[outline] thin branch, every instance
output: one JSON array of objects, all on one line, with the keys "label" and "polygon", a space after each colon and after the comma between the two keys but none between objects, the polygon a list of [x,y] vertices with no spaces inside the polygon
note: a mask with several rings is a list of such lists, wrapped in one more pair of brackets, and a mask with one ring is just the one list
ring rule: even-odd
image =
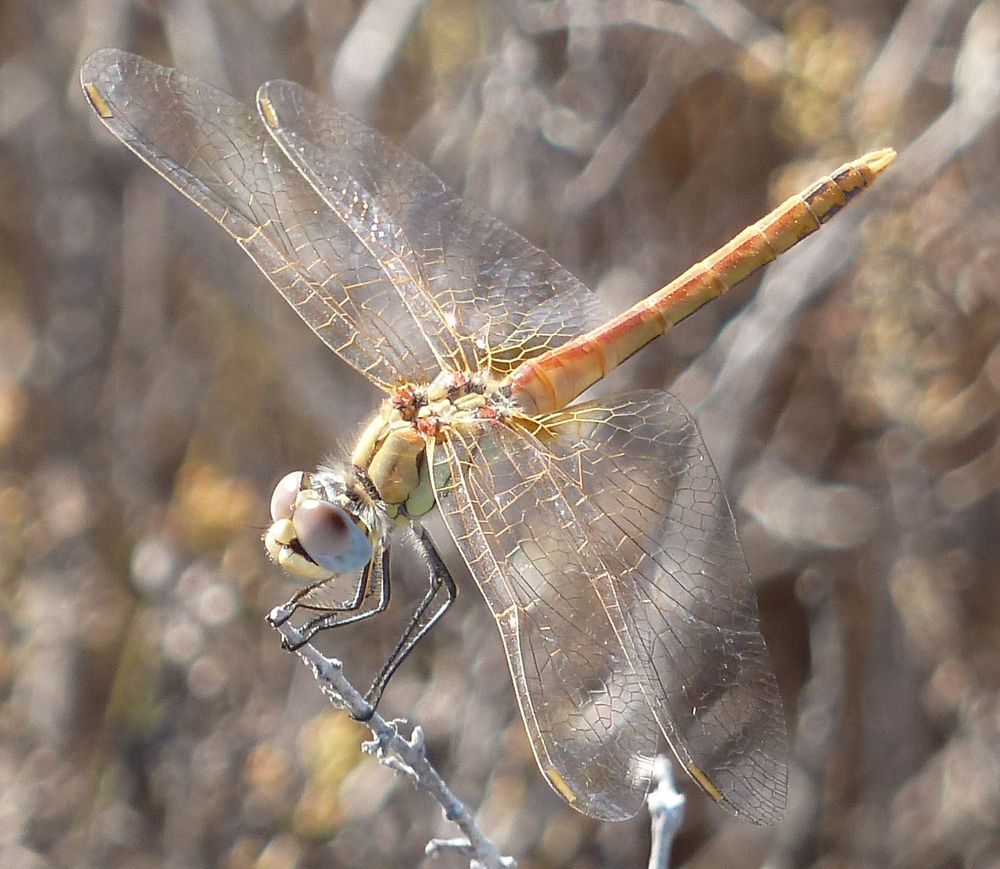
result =
[{"label": "thin branch", "polygon": [[[387,721],[366,702],[363,696],[345,677],[341,662],[324,656],[311,644],[305,643],[295,653],[311,668],[324,693],[334,705],[344,709],[356,719],[366,724],[372,732],[374,739],[363,745],[363,749],[377,758],[382,764],[411,779],[416,786],[430,794],[442,807],[446,818],[456,824],[464,835],[465,839],[431,840],[426,847],[426,854],[433,855],[447,851],[458,851],[469,858],[471,869],[512,869],[517,865],[512,857],[501,856],[497,848],[480,829],[465,806],[451,791],[426,756],[423,729],[415,725],[409,741],[400,734],[398,721]],[[285,605],[271,611],[268,620],[291,647],[303,643],[304,637],[289,621],[291,610]]]},{"label": "thin branch", "polygon": [[683,823],[684,815],[685,797],[676,790],[671,762],[669,758],[660,754],[654,762],[653,779],[656,785],[649,793],[646,800],[651,819],[652,841],[648,869],[669,869],[671,851],[673,840]]}]

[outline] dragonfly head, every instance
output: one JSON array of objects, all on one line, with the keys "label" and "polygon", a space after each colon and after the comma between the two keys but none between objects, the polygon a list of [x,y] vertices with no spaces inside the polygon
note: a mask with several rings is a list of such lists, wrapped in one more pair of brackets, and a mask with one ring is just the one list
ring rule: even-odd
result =
[{"label": "dragonfly head", "polygon": [[274,489],[270,504],[272,524],[263,537],[269,556],[281,567],[296,576],[314,581],[360,570],[372,559],[373,547],[371,531],[361,517],[358,503],[354,500],[342,476],[323,471],[312,476],[297,470],[282,478]]}]

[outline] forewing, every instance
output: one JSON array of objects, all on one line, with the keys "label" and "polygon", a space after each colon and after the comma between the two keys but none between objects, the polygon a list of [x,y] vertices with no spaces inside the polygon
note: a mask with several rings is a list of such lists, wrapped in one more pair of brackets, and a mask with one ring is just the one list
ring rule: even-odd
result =
[{"label": "forewing", "polygon": [[[631,680],[683,766],[700,786],[735,813],[757,823],[772,823],[782,816],[786,797],[784,726],[778,691],[759,626],[755,596],[722,487],[693,420],[677,400],[665,392],[638,392],[574,407],[545,419],[534,437],[500,427],[484,433],[473,453],[455,469],[464,476],[473,502],[466,517],[443,500],[442,507],[466,557],[494,563],[500,586],[516,583],[504,562],[520,559],[530,563],[545,584],[561,591],[570,585],[563,567],[545,553],[555,548],[572,567],[572,583],[587,583],[613,629],[611,635],[625,655],[617,681]],[[490,490],[494,453],[508,470],[504,492],[523,490],[520,501],[531,509],[510,513]],[[545,528],[545,549],[534,543],[539,525]],[[543,703],[538,694],[529,699],[535,707]],[[528,692],[542,688],[528,683]]]},{"label": "forewing", "polygon": [[329,209],[311,186],[287,160],[254,111],[207,84],[125,52],[111,49],[96,52],[85,63],[80,74],[86,92],[104,124],[132,151],[214,219],[239,243],[294,309],[331,349],[385,390],[405,381],[426,379],[436,374],[435,356],[377,259]]},{"label": "forewing", "polygon": [[604,322],[606,315],[596,296],[558,263],[495,218],[454,194],[432,171],[383,136],[348,115],[332,109],[311,92],[294,83],[277,81],[265,84],[258,93],[258,106],[275,139],[334,211],[361,230],[367,244],[391,269],[397,291],[423,326],[432,345],[445,348],[451,368],[463,371],[487,363],[503,374],[521,362]]}]

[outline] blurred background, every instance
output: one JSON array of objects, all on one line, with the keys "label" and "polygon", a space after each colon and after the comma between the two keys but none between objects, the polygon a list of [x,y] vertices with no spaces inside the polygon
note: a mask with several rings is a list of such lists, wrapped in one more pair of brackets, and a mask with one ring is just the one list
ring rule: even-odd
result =
[{"label": "blurred background", "polygon": [[[2,0],[0,11],[0,861],[4,867],[416,867],[429,837],[454,834],[433,802],[359,751],[367,731],[331,708],[262,618],[292,591],[260,547],[270,488],[282,474],[348,448],[379,396],[314,338],[225,234],[101,129],[79,90],[77,68],[94,48],[120,46],[209,81],[250,102],[260,81],[287,77],[306,84],[386,133],[568,267],[618,310],[661,285],[804,184],[873,146],[894,145],[902,156],[875,191],[767,272],[702,311],[633,360],[605,388],[669,386],[694,410],[729,490],[755,580],[792,737],[790,807],[782,825],[762,830],[732,819],[692,787],[674,862],[691,866],[1000,866],[1000,265],[1000,1],[976,0],[605,0],[424,0]],[[453,611],[394,678],[381,711],[423,724],[431,758],[497,843],[527,868],[645,866],[649,819],[604,826],[571,811],[540,778],[524,734],[493,623],[439,524],[430,524],[464,591]],[[388,651],[424,579],[401,571],[389,614],[321,641],[363,685]]]}]

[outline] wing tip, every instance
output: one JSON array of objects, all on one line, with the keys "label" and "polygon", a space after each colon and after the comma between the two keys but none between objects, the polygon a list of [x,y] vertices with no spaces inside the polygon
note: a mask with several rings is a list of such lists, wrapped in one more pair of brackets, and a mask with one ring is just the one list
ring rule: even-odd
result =
[{"label": "wing tip", "polygon": [[255,100],[258,111],[266,127],[270,130],[280,130],[283,126],[279,113],[278,106],[286,106],[292,96],[300,102],[302,98],[300,94],[304,89],[300,86],[282,79],[276,79],[267,81],[260,85],[257,91]]},{"label": "wing tip", "polygon": [[110,66],[125,59],[137,57],[117,48],[104,47],[93,51],[84,61],[80,70],[81,82],[85,83],[95,79]]}]

